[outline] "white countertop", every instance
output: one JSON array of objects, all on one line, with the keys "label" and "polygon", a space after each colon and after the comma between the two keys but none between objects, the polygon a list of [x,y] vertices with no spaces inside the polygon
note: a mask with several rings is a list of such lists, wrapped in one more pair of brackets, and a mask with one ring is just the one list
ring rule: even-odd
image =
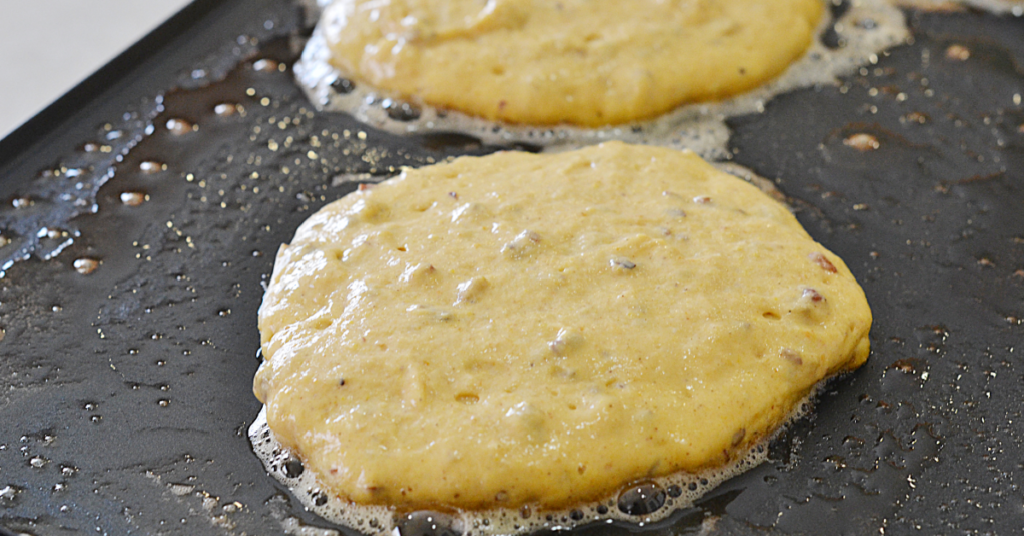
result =
[{"label": "white countertop", "polygon": [[0,138],[4,137],[189,3],[192,0],[0,0],[0,44],[5,60],[0,71]]}]

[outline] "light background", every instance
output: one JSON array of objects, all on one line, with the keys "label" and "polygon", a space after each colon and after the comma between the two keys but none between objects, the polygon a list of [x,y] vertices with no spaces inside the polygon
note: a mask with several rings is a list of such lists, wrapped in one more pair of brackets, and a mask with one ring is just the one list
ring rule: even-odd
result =
[{"label": "light background", "polygon": [[191,0],[0,0],[0,54],[4,58],[0,65],[0,138],[4,137],[189,3]]}]

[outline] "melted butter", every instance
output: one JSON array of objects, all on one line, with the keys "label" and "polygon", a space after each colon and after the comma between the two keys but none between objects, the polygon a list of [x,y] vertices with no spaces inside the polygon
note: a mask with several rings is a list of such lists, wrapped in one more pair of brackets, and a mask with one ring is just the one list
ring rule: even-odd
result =
[{"label": "melted butter", "polygon": [[811,239],[786,208],[749,184],[717,170],[691,153],[611,143],[572,152],[544,155],[503,153],[414,170],[328,205],[301,226],[290,245],[282,246],[259,316],[264,361],[253,385],[279,448],[300,458],[326,494],[354,504],[411,510],[440,508],[473,511],[557,510],[604,500],[632,481],[715,470],[733,464],[778,428],[822,379],[857,367],[867,358],[871,315],[863,294],[843,262]]},{"label": "melted butter", "polygon": [[[314,103],[326,109],[344,111],[375,127],[397,133],[425,131],[457,131],[476,136],[488,143],[523,143],[564,148],[615,140],[691,149],[708,159],[728,158],[726,117],[763,111],[766,102],[775,95],[798,87],[835,83],[838,77],[877,59],[877,54],[909,37],[902,12],[886,0],[862,0],[853,4],[836,23],[836,33],[843,46],[830,50],[817,37],[833,25],[820,2],[755,2],[757,10],[732,14],[718,12],[726,3],[690,2],[684,10],[673,4],[649,2],[652,11],[646,14],[632,3],[610,2],[607,13],[588,13],[587,23],[569,24],[569,33],[555,32],[540,40],[523,38],[523,42],[549,43],[565,38],[555,49],[571,49],[573,30],[585,37],[601,31],[600,18],[627,21],[638,17],[640,28],[658,18],[650,15],[663,8],[672,14],[663,20],[692,19],[709,32],[734,23],[744,28],[734,40],[716,41],[709,48],[697,32],[692,43],[682,39],[671,46],[684,47],[674,56],[639,53],[657,34],[627,42],[617,42],[631,53],[611,48],[585,56],[552,54],[551,62],[565,60],[558,68],[546,62],[503,67],[500,76],[484,69],[482,83],[467,72],[448,77],[445,69],[424,68],[427,63],[411,62],[408,67],[452,95],[444,101],[426,99],[408,88],[377,85],[376,78],[361,78],[352,61],[345,63],[330,42],[346,39],[347,54],[361,54],[355,44],[378,31],[377,27],[357,25],[358,17],[369,17],[374,11],[358,11],[359,2],[338,2],[328,9],[295,68],[296,76]],[[374,58],[386,51],[398,63],[418,49],[416,32],[398,24],[381,39],[395,40],[395,46],[374,48]],[[547,118],[527,116],[516,118],[472,109],[456,102],[476,98],[486,99],[499,108],[501,101],[527,103],[530,113],[547,114]],[[452,3],[440,21],[429,17],[434,25],[473,24],[473,18],[466,20],[469,5],[486,12],[489,6],[538,6],[528,2]],[[495,53],[468,46],[479,39],[475,37],[444,38],[445,45],[457,46],[460,59],[482,56],[482,64],[495,61]],[[616,121],[572,120],[572,115],[595,115],[601,106],[617,107],[633,115],[632,120],[621,114]],[[384,2],[389,7],[377,15],[383,17],[424,9],[424,2]],[[649,85],[642,76],[608,76],[605,85],[590,83],[610,68],[629,73],[648,71],[661,85]],[[395,114],[395,98],[406,98],[418,103],[416,114]],[[489,28],[482,37],[489,39],[517,39],[512,30]],[[626,60],[603,66],[587,64],[610,51]],[[752,24],[746,18],[770,6],[780,11]],[[521,68],[519,82],[532,81],[530,86],[510,85],[506,79]],[[780,18],[804,16],[796,32]],[[668,81],[676,76],[680,83],[707,87],[673,88]],[[518,92],[514,99],[496,97],[507,87]],[[680,57],[699,57],[690,68],[681,66]],[[553,68],[553,81],[533,71]],[[708,73],[687,77],[688,69],[709,69]],[[618,33],[629,33],[628,24],[612,24]],[[606,41],[594,40],[586,46],[612,46]],[[343,78],[346,83],[342,92],[331,89]],[[373,68],[389,81],[388,69]],[[410,29],[424,23],[414,16]],[[811,13],[810,31],[803,32]],[[427,47],[441,46],[431,38]],[[630,17],[618,12],[624,9],[631,11]],[[353,87],[346,78],[358,78]],[[612,83],[618,94],[605,87]]]}]

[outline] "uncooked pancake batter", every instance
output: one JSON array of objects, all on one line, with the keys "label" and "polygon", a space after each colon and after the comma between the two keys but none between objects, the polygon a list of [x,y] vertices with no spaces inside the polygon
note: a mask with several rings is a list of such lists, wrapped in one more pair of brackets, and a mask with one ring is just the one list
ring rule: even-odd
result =
[{"label": "uncooked pancake batter", "polygon": [[558,2],[522,0],[337,0],[325,10],[319,26],[332,51],[331,62],[349,77],[406,98],[492,120],[539,125],[569,124],[594,127],[652,118],[684,104],[720,99],[752,89],[777,76],[808,49],[824,13],[821,0],[568,0]]},{"label": "uncooked pancake batter", "polygon": [[265,361],[255,379],[255,395],[265,403],[270,428],[281,444],[299,457],[331,493],[357,503],[393,505],[401,509],[518,507],[555,508],[605,497],[637,479],[720,466],[773,431],[820,379],[858,366],[867,358],[871,316],[865,296],[842,261],[810,238],[786,208],[746,182],[718,171],[691,153],[614,142],[567,153],[544,155],[507,152],[414,170],[325,206],[298,229],[291,244],[282,247],[258,317]]}]

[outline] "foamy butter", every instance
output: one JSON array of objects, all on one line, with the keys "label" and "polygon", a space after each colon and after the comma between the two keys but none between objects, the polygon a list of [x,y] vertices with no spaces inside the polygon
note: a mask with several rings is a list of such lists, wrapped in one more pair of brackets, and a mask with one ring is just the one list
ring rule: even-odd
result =
[{"label": "foamy butter", "polygon": [[[642,527],[665,519],[678,510],[693,506],[697,500],[727,480],[759,465],[767,459],[768,444],[775,434],[766,436],[747,452],[734,458],[722,466],[694,473],[682,473],[641,479],[604,499],[579,504],[569,508],[534,511],[530,504],[517,509],[495,508],[476,510],[425,510],[400,512],[389,506],[356,504],[331,494],[313,471],[306,471],[300,460],[278,442],[268,426],[265,407],[250,426],[248,434],[255,452],[268,472],[289,489],[305,508],[330,521],[370,535],[415,536],[443,535],[484,536],[502,536],[552,530],[567,530],[595,523],[620,521]],[[275,512],[290,534],[315,534],[311,529],[301,530],[295,527],[297,520],[289,519],[286,511]],[[809,413],[817,388],[796,407],[789,420],[797,419]]]},{"label": "foamy butter", "polygon": [[[909,36],[902,12],[886,0],[858,0],[836,21],[832,20],[828,9],[817,9],[822,15],[813,36],[820,36],[836,22],[835,29],[842,46],[831,50],[816,37],[801,43],[807,52],[793,56],[788,48],[773,56],[767,52],[760,59],[743,56],[742,62],[768,61],[772,67],[758,66],[758,86],[750,85],[748,81],[707,79],[710,90],[698,91],[684,104],[674,108],[656,105],[639,114],[636,119],[599,127],[563,124],[542,127],[491,119],[456,111],[452,107],[438,108],[427,105],[415,95],[379,90],[352,73],[339,70],[325,35],[324,22],[315,31],[295,69],[297,79],[315,104],[327,110],[348,112],[367,124],[395,133],[442,131],[462,132],[496,144],[521,143],[543,146],[576,147],[608,140],[616,140],[691,149],[707,159],[726,158],[726,145],[730,134],[724,120],[729,117],[763,111],[766,102],[775,95],[800,87],[836,83],[837,77],[848,74],[861,65],[875,61],[880,51],[903,42]],[[791,26],[760,29],[767,34],[753,48],[771,50],[775,43],[795,30]],[[449,81],[467,92],[474,87],[474,80],[466,78]],[[334,9],[334,21],[346,14],[337,6],[354,2],[342,2],[327,9],[328,17]],[[571,109],[579,103],[559,100],[555,108]],[[485,10],[495,2],[482,3],[476,8]],[[673,71],[673,65],[655,67],[663,71]],[[722,20],[721,25],[741,24],[735,21]],[[595,96],[590,100],[613,99],[608,96]],[[723,69],[723,75],[733,76],[733,71]],[[732,83],[731,88],[723,89],[718,85]]]},{"label": "foamy butter", "polygon": [[282,246],[258,317],[264,358],[253,387],[266,412],[249,430],[254,446],[270,472],[294,488],[296,496],[320,515],[367,533],[437,521],[464,534],[504,534],[618,518],[643,524],[661,519],[725,479],[762,461],[765,443],[824,379],[859,366],[867,357],[871,315],[862,291],[842,261],[810,238],[788,210],[755,187],[710,166],[692,153],[612,142],[575,151],[542,155],[502,153],[413,170],[330,204],[301,225],[290,245]]}]

